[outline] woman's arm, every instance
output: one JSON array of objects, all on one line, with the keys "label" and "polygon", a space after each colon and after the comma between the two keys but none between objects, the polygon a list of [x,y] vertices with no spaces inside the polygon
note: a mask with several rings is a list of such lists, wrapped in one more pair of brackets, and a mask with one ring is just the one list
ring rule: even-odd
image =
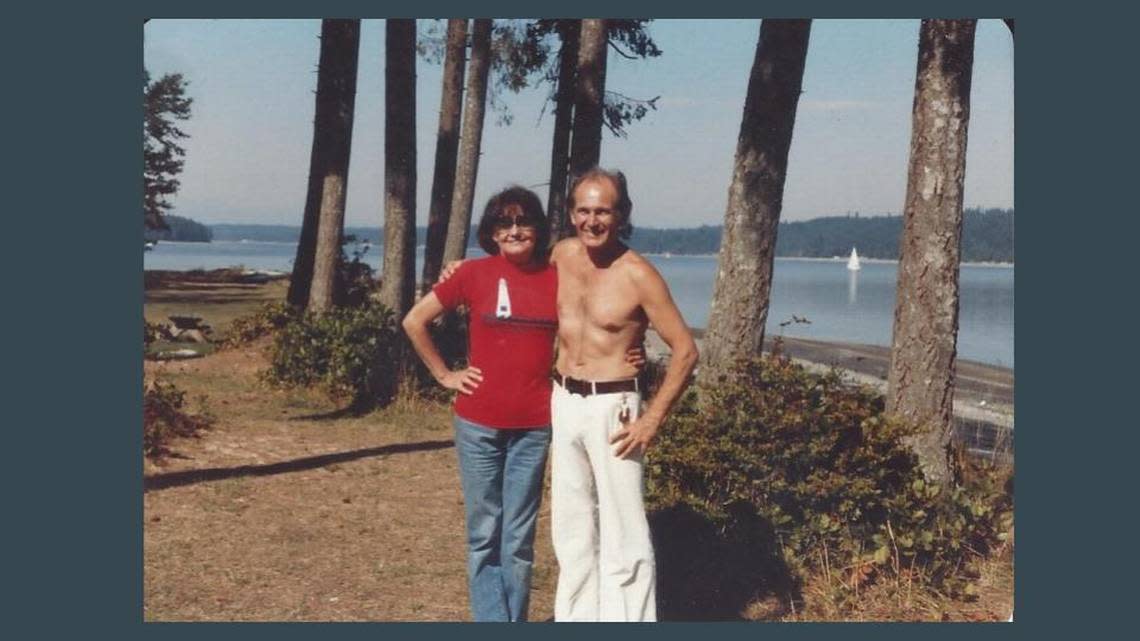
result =
[{"label": "woman's arm", "polygon": [[434,378],[445,388],[456,390],[465,394],[471,394],[478,386],[482,380],[481,371],[475,366],[456,371],[449,370],[432,339],[428,327],[430,323],[444,313],[445,309],[434,292],[430,292],[417,302],[402,321],[402,326],[416,352],[427,367]]}]

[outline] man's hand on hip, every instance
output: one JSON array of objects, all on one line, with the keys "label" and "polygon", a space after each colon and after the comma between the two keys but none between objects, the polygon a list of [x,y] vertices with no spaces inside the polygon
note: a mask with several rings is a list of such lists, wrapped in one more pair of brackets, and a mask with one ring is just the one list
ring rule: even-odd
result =
[{"label": "man's hand on hip", "polygon": [[612,435],[609,441],[611,445],[617,445],[614,451],[615,456],[626,459],[645,454],[655,437],[659,427],[659,421],[654,420],[648,416],[644,415],[631,422],[622,421],[622,427]]}]

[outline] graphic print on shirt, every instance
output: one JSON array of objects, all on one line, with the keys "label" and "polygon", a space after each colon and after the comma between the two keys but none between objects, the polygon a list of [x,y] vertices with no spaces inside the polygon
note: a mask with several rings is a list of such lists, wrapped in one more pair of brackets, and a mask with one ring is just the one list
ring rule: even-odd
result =
[{"label": "graphic print on shirt", "polygon": [[519,316],[514,316],[512,313],[510,296],[507,281],[501,276],[498,280],[497,301],[494,314],[489,313],[483,314],[483,320],[490,325],[512,328],[557,328],[557,320]]},{"label": "graphic print on shirt", "polygon": [[509,294],[505,278],[500,277],[498,281],[498,293],[496,311],[496,317],[502,319],[511,317],[511,311]]}]

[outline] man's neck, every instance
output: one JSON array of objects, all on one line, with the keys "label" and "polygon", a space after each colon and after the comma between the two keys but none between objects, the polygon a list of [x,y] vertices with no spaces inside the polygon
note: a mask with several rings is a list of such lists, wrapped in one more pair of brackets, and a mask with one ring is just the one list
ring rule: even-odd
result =
[{"label": "man's neck", "polygon": [[586,252],[589,259],[594,267],[601,269],[607,268],[611,265],[629,249],[622,241],[616,239],[599,247],[586,247]]}]

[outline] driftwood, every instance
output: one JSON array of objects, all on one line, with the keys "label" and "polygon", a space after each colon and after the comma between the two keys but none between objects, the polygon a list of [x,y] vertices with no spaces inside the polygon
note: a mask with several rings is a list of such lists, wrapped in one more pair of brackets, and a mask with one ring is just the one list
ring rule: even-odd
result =
[{"label": "driftwood", "polygon": [[208,324],[204,324],[201,317],[191,316],[172,315],[168,317],[174,326],[170,332],[171,336],[171,340],[182,342],[206,343],[210,341],[207,336],[212,330]]}]

